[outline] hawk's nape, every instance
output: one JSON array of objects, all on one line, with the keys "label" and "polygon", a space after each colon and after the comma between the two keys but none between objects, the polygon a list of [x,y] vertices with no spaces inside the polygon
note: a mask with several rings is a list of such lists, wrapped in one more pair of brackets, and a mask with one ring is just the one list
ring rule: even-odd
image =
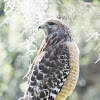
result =
[{"label": "hawk's nape", "polygon": [[51,19],[52,20],[47,20],[44,24],[39,26],[40,29],[43,29],[46,36],[43,41],[41,46],[32,64],[31,69],[28,76],[28,88],[24,95],[24,100],[65,100],[71,94],[74,89],[78,79],[79,71],[79,50],[77,46],[73,40],[71,33],[66,25],[59,20]]}]

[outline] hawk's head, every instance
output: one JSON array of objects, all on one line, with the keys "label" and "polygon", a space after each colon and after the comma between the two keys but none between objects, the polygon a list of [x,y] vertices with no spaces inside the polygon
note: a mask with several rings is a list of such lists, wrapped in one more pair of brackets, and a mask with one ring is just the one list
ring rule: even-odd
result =
[{"label": "hawk's head", "polygon": [[48,20],[37,28],[42,29],[43,29],[46,35],[50,34],[57,31],[58,29],[63,30],[67,31],[66,30],[68,31],[68,29],[66,25],[61,21],[57,19],[50,19]]}]

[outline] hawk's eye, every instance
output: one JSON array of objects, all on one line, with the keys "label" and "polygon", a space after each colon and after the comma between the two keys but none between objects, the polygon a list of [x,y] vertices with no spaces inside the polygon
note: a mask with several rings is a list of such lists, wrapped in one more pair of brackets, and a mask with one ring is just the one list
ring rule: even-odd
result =
[{"label": "hawk's eye", "polygon": [[53,22],[48,22],[49,25],[55,25],[55,23]]}]

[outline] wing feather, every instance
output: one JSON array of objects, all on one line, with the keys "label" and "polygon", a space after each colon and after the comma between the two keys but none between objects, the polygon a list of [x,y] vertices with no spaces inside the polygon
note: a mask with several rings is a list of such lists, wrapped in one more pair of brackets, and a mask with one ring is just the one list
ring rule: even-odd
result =
[{"label": "wing feather", "polygon": [[[60,42],[62,43],[58,43],[58,44],[53,46],[49,46],[49,48],[42,52],[39,52],[39,53],[38,57],[36,57],[33,63],[34,63],[33,73],[32,71],[31,73],[30,80],[28,90],[26,94],[29,95],[31,95],[29,99],[30,100],[54,100],[54,99],[56,96],[60,91],[64,83],[64,82],[67,78],[69,74],[70,69],[69,60],[69,53],[68,48],[65,44],[64,42]],[[28,100],[27,98],[26,100]]]}]

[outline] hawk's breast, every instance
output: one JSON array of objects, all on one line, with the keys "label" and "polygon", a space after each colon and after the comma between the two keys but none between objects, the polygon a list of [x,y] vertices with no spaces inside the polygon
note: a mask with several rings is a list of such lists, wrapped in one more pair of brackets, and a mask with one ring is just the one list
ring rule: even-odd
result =
[{"label": "hawk's breast", "polygon": [[64,100],[69,96],[70,96],[75,87],[76,86],[79,74],[79,50],[77,46],[74,42],[66,42],[66,44],[69,49],[69,57],[70,61],[69,59],[70,67],[70,72],[67,78],[62,87],[61,91],[59,92],[54,100]]}]

